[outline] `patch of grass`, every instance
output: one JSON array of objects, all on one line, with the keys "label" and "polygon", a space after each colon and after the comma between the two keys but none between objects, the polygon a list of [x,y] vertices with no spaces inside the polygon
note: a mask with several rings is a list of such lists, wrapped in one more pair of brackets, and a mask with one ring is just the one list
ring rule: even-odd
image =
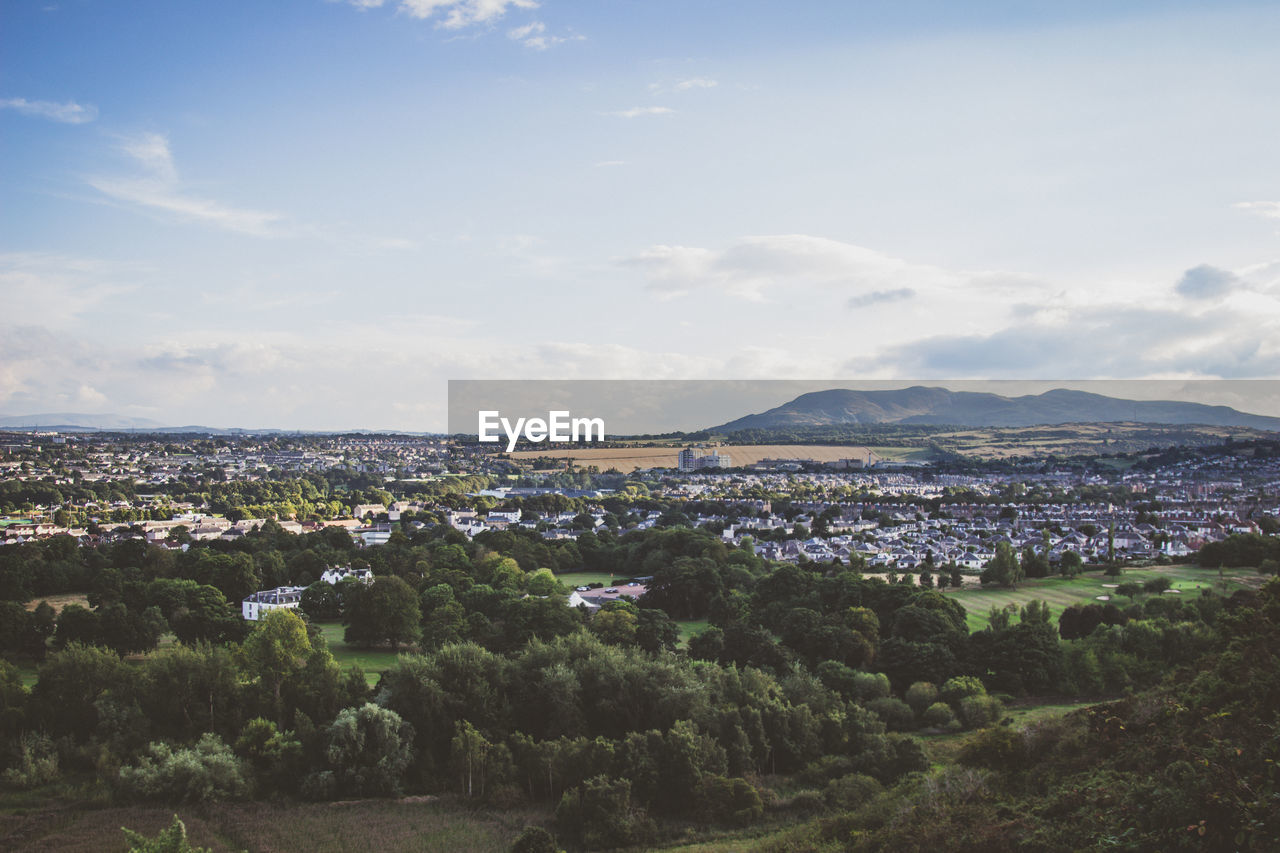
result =
[{"label": "patch of grass", "polygon": [[679,639],[678,644],[683,647],[687,645],[689,639],[702,633],[710,626],[708,620],[675,620],[679,630]]},{"label": "patch of grass", "polygon": [[17,666],[23,686],[29,690],[34,686],[38,679],[38,675],[37,666],[32,662],[26,662]]},{"label": "patch of grass", "polygon": [[60,614],[65,606],[73,603],[89,609],[87,593],[79,592],[72,592],[38,597],[26,602],[24,606],[29,611],[34,611],[41,601],[46,601],[54,610],[56,614]]},{"label": "patch of grass", "polygon": [[932,455],[932,449],[925,447],[871,446],[867,448],[877,459],[888,461],[928,461]]},{"label": "patch of grass", "polygon": [[[1055,577],[1023,581],[1016,589],[992,588],[970,588],[944,591],[945,595],[955,598],[966,608],[969,631],[978,631],[988,627],[991,607],[1002,608],[1010,604],[1020,608],[1032,600],[1045,601],[1055,619],[1068,607],[1074,604],[1095,602],[1098,595],[1111,595],[1113,603],[1123,608],[1131,603],[1128,598],[1115,595],[1113,589],[1104,588],[1103,584],[1132,581],[1141,583],[1156,577],[1164,577],[1170,580],[1172,588],[1183,590],[1182,597],[1189,598],[1205,587],[1222,592],[1216,571],[1189,565],[1171,565],[1126,570],[1118,577],[1110,577],[1097,570],[1071,579]],[[1252,579],[1237,572],[1227,574],[1227,593],[1251,585]]]},{"label": "patch of grass", "polygon": [[566,572],[556,575],[557,579],[570,589],[580,586],[584,586],[594,583],[601,583],[607,587],[629,579],[628,575],[611,575],[605,572],[581,571],[577,572]]},{"label": "patch of grass", "polygon": [[329,651],[345,672],[358,665],[364,672],[370,686],[375,685],[383,672],[394,666],[401,652],[381,649],[365,649],[348,645],[344,640],[344,626],[339,622],[318,622],[314,623],[327,643]]}]

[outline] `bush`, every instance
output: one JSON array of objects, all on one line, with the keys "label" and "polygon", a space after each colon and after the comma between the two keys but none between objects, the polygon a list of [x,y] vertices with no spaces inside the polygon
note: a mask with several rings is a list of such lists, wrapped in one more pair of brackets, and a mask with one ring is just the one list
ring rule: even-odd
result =
[{"label": "bush", "polygon": [[211,848],[201,848],[192,846],[188,840],[185,825],[175,814],[173,820],[169,827],[159,832],[153,839],[123,827],[122,829],[129,844],[129,853],[212,853]]},{"label": "bush", "polygon": [[823,793],[824,799],[833,809],[848,811],[858,808],[881,793],[884,789],[874,778],[860,773],[854,773],[829,781]]},{"label": "bush", "polygon": [[874,699],[890,696],[890,682],[888,676],[883,673],[870,673],[860,672],[855,675],[853,685],[853,698],[860,703],[865,703]]},{"label": "bush", "polygon": [[816,791],[806,791],[799,792],[792,797],[789,804],[791,810],[804,814],[815,814],[826,811],[826,803],[822,794]]},{"label": "bush", "polygon": [[11,766],[4,771],[2,779],[6,785],[21,789],[31,789],[51,782],[59,776],[59,764],[57,751],[52,741],[42,733],[28,733],[23,735],[17,746],[17,755]]},{"label": "bush", "polygon": [[885,724],[886,728],[892,731],[909,731],[915,728],[915,715],[910,707],[903,701],[890,697],[882,697],[871,701],[866,704],[867,708],[875,713]]},{"label": "bush", "polygon": [[248,795],[249,787],[242,763],[217,734],[205,733],[195,746],[177,750],[162,742],[153,742],[137,765],[121,767],[118,778],[121,793],[128,798],[186,803],[195,803],[220,799],[237,799]]},{"label": "bush", "polygon": [[925,681],[920,681],[912,684],[906,692],[905,701],[917,715],[921,715],[933,704],[938,701],[939,691],[933,683]]},{"label": "bush", "polygon": [[972,767],[978,767],[1013,772],[1023,769],[1028,765],[1028,742],[1022,732],[1006,727],[986,728],[975,734],[962,749],[958,757],[961,764]]},{"label": "bush", "polygon": [[763,804],[758,792],[752,785],[742,778],[728,778],[713,775],[704,778],[700,795],[700,805],[704,818],[713,822],[741,826],[748,825],[757,821],[763,816]]},{"label": "bush", "polygon": [[530,825],[526,826],[524,830],[514,843],[511,849],[511,853],[557,853],[558,849],[553,835],[543,827]]},{"label": "bush", "polygon": [[970,676],[958,676],[950,679],[943,684],[940,693],[941,699],[958,710],[960,702],[967,697],[976,696],[985,696],[987,690],[978,678]]},{"label": "bush", "polygon": [[958,723],[950,706],[943,702],[935,702],[926,709],[923,715],[923,721],[927,727],[946,729]]},{"label": "bush", "polygon": [[1003,706],[997,699],[983,695],[972,695],[961,700],[958,711],[959,721],[968,729],[975,729],[994,725],[1003,715]]},{"label": "bush", "polygon": [[578,845],[590,849],[621,847],[637,843],[645,833],[645,823],[640,813],[631,806],[631,783],[624,779],[614,779],[601,775],[587,780],[581,785],[566,791],[556,809],[555,819],[558,832]]}]

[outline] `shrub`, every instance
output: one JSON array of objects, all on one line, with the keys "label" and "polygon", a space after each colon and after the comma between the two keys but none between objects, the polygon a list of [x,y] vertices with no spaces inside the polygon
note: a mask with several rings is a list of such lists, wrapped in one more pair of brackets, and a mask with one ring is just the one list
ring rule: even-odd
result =
[{"label": "shrub", "polygon": [[159,832],[153,839],[123,827],[122,829],[129,844],[129,853],[212,853],[211,848],[193,847],[188,840],[185,825],[175,814],[173,820],[169,827]]},{"label": "shrub", "polygon": [[890,697],[881,697],[867,703],[866,707],[877,715],[885,724],[886,728],[892,731],[908,731],[915,728],[915,715],[910,707],[903,701]]},{"label": "shrub", "polygon": [[763,804],[758,792],[752,785],[742,778],[728,778],[713,775],[704,778],[700,794],[701,810],[705,818],[713,822],[744,826],[759,820],[763,815]]},{"label": "shrub", "polygon": [[5,784],[20,789],[31,789],[50,782],[57,778],[59,774],[58,754],[52,741],[42,733],[28,733],[23,735],[17,746],[17,755],[11,766],[5,770],[2,777]]},{"label": "shrub", "polygon": [[925,681],[920,681],[912,684],[906,692],[905,701],[917,715],[921,715],[933,704],[938,701],[939,691],[933,683]]},{"label": "shrub", "polygon": [[644,820],[631,804],[631,783],[624,779],[614,779],[602,775],[586,780],[582,785],[566,791],[556,809],[555,818],[558,833],[579,845],[589,849],[621,847],[637,843],[644,834]]},{"label": "shrub", "polygon": [[959,763],[972,767],[980,767],[1004,771],[1015,771],[1025,768],[1028,762],[1028,742],[1023,733],[1006,727],[996,727],[985,729],[975,734],[959,753]]},{"label": "shrub", "polygon": [[873,699],[886,697],[890,695],[890,684],[888,676],[883,673],[870,673],[860,672],[855,675],[853,685],[853,695],[856,701],[864,704]]},{"label": "shrub", "polygon": [[553,835],[543,827],[530,825],[526,827],[514,843],[511,849],[511,853],[557,853],[558,849]]},{"label": "shrub", "polygon": [[942,685],[940,693],[941,699],[946,702],[954,708],[958,709],[960,702],[967,697],[976,696],[983,696],[987,693],[984,686],[978,678],[970,676],[958,676],[950,679]]},{"label": "shrub", "polygon": [[217,735],[207,732],[193,747],[175,749],[162,742],[153,742],[137,765],[121,767],[118,778],[121,793],[128,798],[187,803],[193,803],[219,799],[236,799],[248,795],[249,787],[242,763]]},{"label": "shrub", "polygon": [[926,726],[936,728],[947,728],[957,723],[956,717],[950,706],[943,702],[935,702],[927,708],[923,715],[923,720]]},{"label": "shrub", "polygon": [[960,722],[968,729],[975,729],[993,725],[1003,716],[1003,705],[997,700],[991,697],[983,695],[973,695],[965,698],[960,701],[958,712]]},{"label": "shrub", "polygon": [[871,800],[884,790],[882,786],[872,777],[857,772],[830,781],[822,794],[828,805],[837,810],[852,810]]}]

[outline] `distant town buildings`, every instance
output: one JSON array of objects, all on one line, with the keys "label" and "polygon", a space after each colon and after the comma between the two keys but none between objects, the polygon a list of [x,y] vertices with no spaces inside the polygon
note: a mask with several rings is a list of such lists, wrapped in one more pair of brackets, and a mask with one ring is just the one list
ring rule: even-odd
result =
[{"label": "distant town buildings", "polygon": [[732,467],[731,457],[727,454],[701,447],[689,447],[681,450],[678,455],[678,470],[682,472],[690,472],[704,469],[727,468]]}]

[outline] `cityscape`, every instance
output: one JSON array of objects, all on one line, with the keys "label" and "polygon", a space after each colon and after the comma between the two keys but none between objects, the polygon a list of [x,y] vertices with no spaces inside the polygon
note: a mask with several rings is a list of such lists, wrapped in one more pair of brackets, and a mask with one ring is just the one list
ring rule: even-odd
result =
[{"label": "cityscape", "polygon": [[1280,4],[1246,0],[579,2],[565,0],[0,0],[0,850],[39,853],[879,853],[1272,852],[1280,850],[1280,43]]}]

